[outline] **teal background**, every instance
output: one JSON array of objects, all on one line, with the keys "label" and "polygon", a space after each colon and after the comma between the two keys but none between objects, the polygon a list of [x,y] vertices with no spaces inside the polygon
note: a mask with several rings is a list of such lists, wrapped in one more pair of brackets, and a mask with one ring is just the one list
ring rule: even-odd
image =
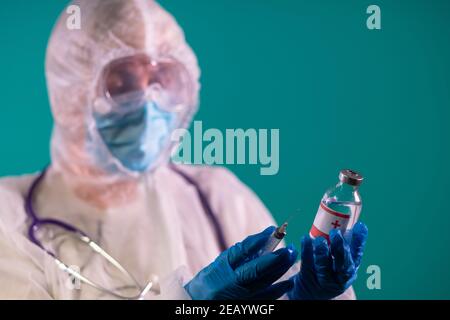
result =
[{"label": "teal background", "polygon": [[[338,170],[347,166],[361,171],[366,179],[361,189],[364,205],[361,218],[369,225],[370,239],[355,288],[360,299],[450,299],[449,213],[447,207],[450,176],[449,137],[450,1],[352,1],[224,0],[206,1],[163,0],[162,4],[176,16],[198,56],[202,70],[202,104],[196,119],[203,120],[204,128],[280,128],[280,173],[275,176],[260,176],[258,166],[229,166],[232,170],[260,196],[279,222],[293,213],[300,212],[290,223],[289,240],[298,244],[298,238],[309,230],[320,199],[325,190],[336,182]],[[1,146],[0,175],[15,175],[40,170],[49,160],[49,141],[52,123],[45,86],[44,71],[45,48],[53,24],[67,2],[50,0],[45,1],[3,0],[0,9],[1,69],[0,85],[2,89],[0,127]],[[382,30],[369,31],[366,27],[366,7],[375,3],[381,7]],[[370,291],[366,286],[366,267],[373,264],[380,265],[382,274],[382,289]]]}]

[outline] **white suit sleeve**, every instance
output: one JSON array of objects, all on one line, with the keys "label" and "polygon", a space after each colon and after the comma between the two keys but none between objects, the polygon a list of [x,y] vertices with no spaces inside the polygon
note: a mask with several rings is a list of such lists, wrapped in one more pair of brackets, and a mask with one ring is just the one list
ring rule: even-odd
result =
[{"label": "white suit sleeve", "polygon": [[4,225],[0,227],[0,289],[0,299],[17,299],[21,300],[30,299],[53,299],[46,287],[45,275],[43,269],[37,266],[31,257],[23,254],[21,248],[16,245],[18,240],[20,243],[22,235],[18,235],[5,234]]},{"label": "white suit sleeve", "polygon": [[25,219],[23,211],[24,202],[23,197],[19,191],[22,185],[26,185],[29,178],[24,177],[16,179],[2,179],[0,185],[0,299],[50,299],[52,298],[47,289],[45,283],[45,273],[41,263],[40,267],[38,261],[43,256],[39,256],[39,249],[28,241],[23,234]]}]

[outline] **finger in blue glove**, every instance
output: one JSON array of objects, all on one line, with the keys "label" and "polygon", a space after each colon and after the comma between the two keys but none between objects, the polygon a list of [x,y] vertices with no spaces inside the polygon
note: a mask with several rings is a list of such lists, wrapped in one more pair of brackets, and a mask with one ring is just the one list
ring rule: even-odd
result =
[{"label": "finger in blue glove", "polygon": [[345,242],[340,230],[333,230],[330,233],[330,241],[331,255],[333,259],[333,270],[332,274],[334,274],[336,282],[341,286],[342,290],[346,290],[356,278],[356,267],[353,261],[351,253],[349,244]]},{"label": "finger in blue glove", "polygon": [[359,222],[354,227],[349,234],[349,240],[343,237],[340,231],[334,231],[330,232],[330,245],[325,239],[320,237],[313,240],[308,236],[302,238],[301,258],[301,269],[299,273],[291,278],[294,283],[294,288],[287,293],[290,299],[310,300],[335,298],[349,288],[356,278],[358,268],[360,264],[368,234],[368,229],[363,223]]},{"label": "finger in blue glove", "polygon": [[368,236],[368,229],[365,224],[361,222],[357,222],[352,230],[352,236],[350,242],[350,247],[353,260],[355,264],[356,268],[359,268]]},{"label": "finger in blue glove", "polygon": [[286,292],[288,292],[292,290],[294,286],[294,282],[290,279],[289,280],[281,281],[274,284],[265,289],[262,290],[257,293],[249,298],[251,300],[274,300],[278,299],[283,296]]}]

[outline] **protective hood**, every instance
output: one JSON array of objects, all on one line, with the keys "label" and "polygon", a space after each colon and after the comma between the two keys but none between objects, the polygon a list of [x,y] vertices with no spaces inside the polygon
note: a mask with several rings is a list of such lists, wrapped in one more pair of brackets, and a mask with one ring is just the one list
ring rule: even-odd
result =
[{"label": "protective hood", "polygon": [[[80,29],[71,30],[68,26],[69,13],[63,12],[52,33],[47,50],[46,63],[46,76],[49,95],[54,121],[54,126],[51,144],[52,170],[63,173],[67,180],[77,186],[82,186],[78,191],[86,197],[90,197],[93,189],[103,189],[106,193],[118,187],[126,191],[125,185],[139,177],[130,175],[119,167],[114,170],[109,170],[116,161],[99,137],[93,116],[92,107],[97,94],[96,90],[99,76],[106,65],[115,60],[123,57],[146,52],[154,60],[172,58],[184,66],[192,80],[188,107],[182,116],[178,127],[187,127],[197,109],[200,73],[195,55],[185,40],[183,32],[172,16],[159,6],[156,2],[149,0],[76,0],[70,4],[80,7],[81,21]],[[161,157],[160,162],[168,161],[171,145]],[[99,154],[102,160],[99,164]]]}]

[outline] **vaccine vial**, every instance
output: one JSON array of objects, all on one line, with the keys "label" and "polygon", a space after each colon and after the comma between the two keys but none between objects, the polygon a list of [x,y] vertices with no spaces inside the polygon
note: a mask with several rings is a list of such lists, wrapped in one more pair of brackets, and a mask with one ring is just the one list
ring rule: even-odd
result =
[{"label": "vaccine vial", "polygon": [[347,229],[351,229],[358,219],[362,208],[362,201],[358,190],[363,180],[363,176],[352,170],[346,169],[339,172],[339,182],[325,193],[322,199],[311,229],[310,234],[311,238],[323,237],[329,240],[329,234],[332,229],[340,229],[343,235]]}]

